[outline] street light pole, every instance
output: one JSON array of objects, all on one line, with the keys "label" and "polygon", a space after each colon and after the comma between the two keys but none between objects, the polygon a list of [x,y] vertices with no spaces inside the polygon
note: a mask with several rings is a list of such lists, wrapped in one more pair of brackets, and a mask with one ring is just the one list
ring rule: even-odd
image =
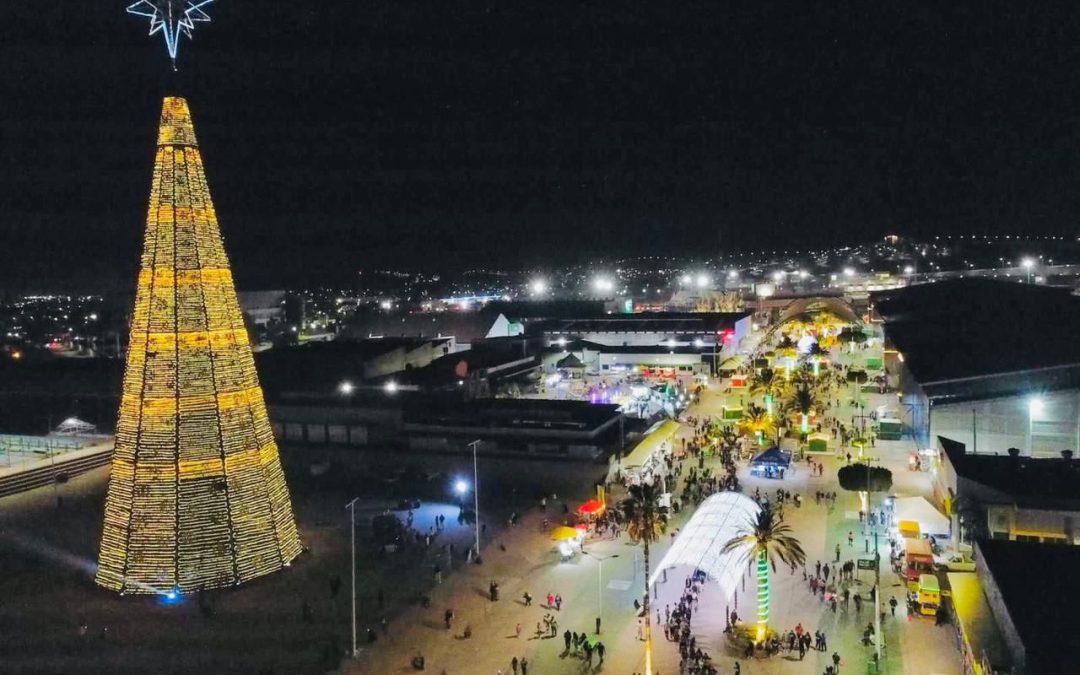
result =
[{"label": "street light pole", "polygon": [[474,513],[475,545],[475,555],[474,560],[479,561],[480,551],[480,534],[479,511],[479,497],[478,466],[477,453],[480,440],[478,439],[467,444],[472,447],[474,464]]},{"label": "street light pole", "polygon": [[[619,557],[619,554],[613,554],[602,558],[586,551],[582,551],[583,554],[598,561],[598,589],[597,598],[598,606],[597,617],[599,621],[597,627],[602,623],[602,592],[603,588],[602,581],[602,567],[604,562],[611,559]],[[597,634],[600,634],[598,629]]]},{"label": "street light pole", "polygon": [[356,602],[356,555],[355,532],[355,505],[358,500],[358,496],[349,502],[345,506],[350,512],[351,554],[351,622],[352,644],[352,656],[355,658],[357,654],[357,630],[356,623],[357,619]]}]

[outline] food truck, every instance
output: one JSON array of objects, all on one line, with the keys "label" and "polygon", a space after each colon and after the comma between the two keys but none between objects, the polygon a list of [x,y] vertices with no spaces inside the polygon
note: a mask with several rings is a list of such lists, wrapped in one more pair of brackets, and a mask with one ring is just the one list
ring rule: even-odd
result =
[{"label": "food truck", "polygon": [[916,601],[920,614],[928,616],[936,616],[941,603],[941,595],[939,582],[936,576],[932,574],[923,574],[919,576]]},{"label": "food truck", "polygon": [[918,590],[921,575],[932,574],[934,570],[934,561],[932,552],[929,542],[924,539],[904,538],[904,554],[902,568],[902,573],[907,582],[909,590],[914,592]]}]

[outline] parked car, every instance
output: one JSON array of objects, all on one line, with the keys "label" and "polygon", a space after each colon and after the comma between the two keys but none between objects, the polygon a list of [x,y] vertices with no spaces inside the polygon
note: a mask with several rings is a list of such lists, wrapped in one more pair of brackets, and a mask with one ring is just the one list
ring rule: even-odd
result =
[{"label": "parked car", "polygon": [[940,570],[952,572],[975,572],[975,562],[968,556],[962,553],[947,553],[943,555],[934,555],[935,566]]}]

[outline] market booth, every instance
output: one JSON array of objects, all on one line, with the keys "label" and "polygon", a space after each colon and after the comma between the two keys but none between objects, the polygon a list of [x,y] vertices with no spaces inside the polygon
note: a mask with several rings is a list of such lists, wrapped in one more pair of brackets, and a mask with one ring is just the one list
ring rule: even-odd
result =
[{"label": "market booth", "polygon": [[891,417],[884,417],[879,419],[878,426],[878,430],[877,434],[879,439],[884,440],[900,440],[903,433],[903,422],[899,419]]},{"label": "market booth", "polygon": [[743,417],[744,409],[740,406],[730,406],[726,405],[722,407],[722,420],[734,421],[741,420]]},{"label": "market booth", "polygon": [[828,444],[830,439],[829,435],[821,432],[816,432],[808,435],[807,451],[813,453],[825,453],[829,452]]},{"label": "market booth", "polygon": [[751,460],[751,475],[769,478],[783,478],[784,472],[790,469],[791,461],[791,454],[782,450],[778,447],[772,447],[760,453]]},{"label": "market booth", "polygon": [[736,389],[746,388],[748,385],[748,380],[747,375],[737,374],[732,377],[731,382],[731,388]]},{"label": "market booth", "polygon": [[598,499],[590,499],[577,508],[576,512],[579,517],[584,520],[590,522],[602,515],[606,509],[606,505]]},{"label": "market booth", "polygon": [[651,473],[660,471],[666,455],[674,450],[675,433],[681,428],[678,422],[671,420],[665,420],[654,425],[647,431],[644,437],[630,453],[620,461],[621,470],[633,482],[639,481]]},{"label": "market booth", "polygon": [[582,527],[573,527],[562,526],[554,528],[551,539],[557,542],[556,547],[560,554],[564,562],[568,560],[576,553],[581,551],[587,530]]}]

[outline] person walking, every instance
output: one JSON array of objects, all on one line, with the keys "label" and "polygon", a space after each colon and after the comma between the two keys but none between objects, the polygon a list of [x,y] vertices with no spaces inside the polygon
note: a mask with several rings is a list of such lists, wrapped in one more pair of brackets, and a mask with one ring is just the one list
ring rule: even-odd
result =
[{"label": "person walking", "polygon": [[841,658],[837,652],[834,652],[832,656],[832,661],[834,665],[835,672],[839,672],[840,668],[840,664]]},{"label": "person walking", "polygon": [[563,635],[565,648],[566,651],[569,651],[571,647],[572,633],[568,630],[566,630]]},{"label": "person walking", "polygon": [[512,658],[511,664],[511,668],[514,675],[518,675],[519,665],[519,661],[516,656]]},{"label": "person walking", "polygon": [[895,611],[898,603],[895,597],[890,598],[889,603],[890,608],[892,617],[895,617]]},{"label": "person walking", "polygon": [[528,675],[528,661],[526,657],[522,657],[520,664],[521,670],[521,675]]},{"label": "person walking", "polygon": [[519,639],[522,632],[522,627],[520,623],[515,624],[515,637]]},{"label": "person walking", "polygon": [[599,659],[599,665],[603,665],[604,660],[606,652],[606,649],[602,642],[598,642],[595,648]]},{"label": "person walking", "polygon": [[835,561],[839,563],[840,559],[841,551],[839,543],[837,543],[835,547]]}]

